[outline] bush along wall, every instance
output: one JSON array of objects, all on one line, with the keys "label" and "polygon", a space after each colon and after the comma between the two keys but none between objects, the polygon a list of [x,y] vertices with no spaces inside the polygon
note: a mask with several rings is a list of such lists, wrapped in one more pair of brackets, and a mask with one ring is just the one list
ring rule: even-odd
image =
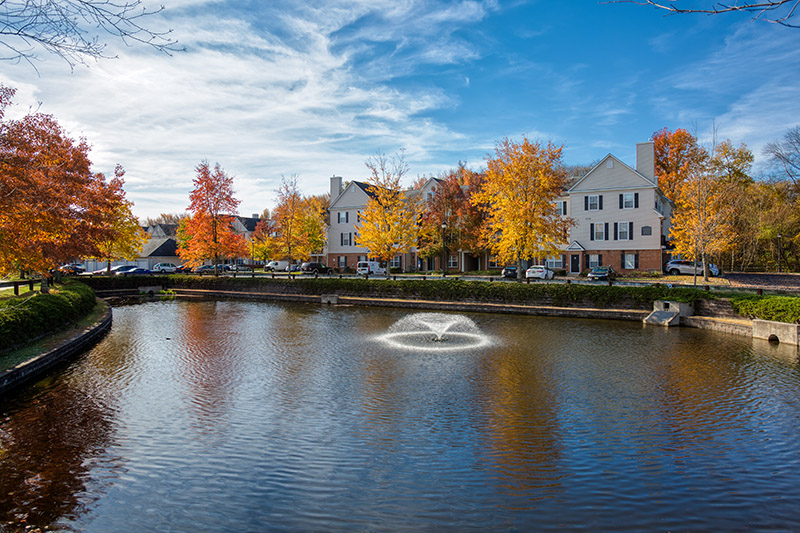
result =
[{"label": "bush along wall", "polygon": [[731,304],[733,308],[738,314],[752,319],[755,318],[765,320],[800,324],[800,297],[778,296],[753,296],[749,297],[740,297],[731,299]]},{"label": "bush along wall", "polygon": [[482,281],[402,279],[398,280],[324,277],[316,278],[300,276],[293,280],[285,278],[249,278],[182,276],[159,276],[142,278],[94,278],[85,280],[96,290],[134,289],[146,285],[160,285],[168,289],[195,289],[313,295],[336,294],[343,296],[499,303],[526,305],[548,305],[566,307],[620,307],[645,310],[651,309],[653,300],[662,299],[692,303],[697,300],[715,298],[709,292],[692,288],[669,288],[662,284],[641,287],[571,284],[486,282]]},{"label": "bush along wall", "polygon": [[22,297],[0,300],[0,353],[25,343],[42,335],[63,329],[66,325],[82,318],[91,312],[96,304],[94,291],[85,284],[73,281],[55,288],[50,294],[38,294],[32,297]]}]

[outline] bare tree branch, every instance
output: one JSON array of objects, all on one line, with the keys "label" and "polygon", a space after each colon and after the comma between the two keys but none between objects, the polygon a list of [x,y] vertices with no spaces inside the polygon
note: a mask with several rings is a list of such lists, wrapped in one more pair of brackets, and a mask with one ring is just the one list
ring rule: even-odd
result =
[{"label": "bare tree branch", "polygon": [[606,4],[621,3],[632,3],[644,6],[649,6],[666,11],[670,14],[678,14],[697,13],[715,15],[733,12],[743,12],[753,14],[752,20],[760,20],[793,28],[800,28],[800,24],[794,23],[792,20],[800,5],[800,0],[778,0],[755,2],[740,2],[736,0],[732,3],[716,2],[707,9],[678,7],[678,0],[672,1],[640,0],[610,0],[602,3]]},{"label": "bare tree branch", "polygon": [[181,50],[176,41],[169,37],[172,30],[161,32],[151,30],[144,26],[145,19],[164,11],[163,5],[155,10],[148,10],[140,0],[0,0],[0,48],[5,48],[5,54],[0,53],[0,60],[29,62],[35,68],[33,61],[39,58],[39,50],[43,49],[64,59],[72,68],[77,64],[85,64],[87,58],[99,59],[113,57],[105,54],[106,44],[99,40],[104,33],[121,39],[125,44],[139,43],[147,45],[167,54]]}]

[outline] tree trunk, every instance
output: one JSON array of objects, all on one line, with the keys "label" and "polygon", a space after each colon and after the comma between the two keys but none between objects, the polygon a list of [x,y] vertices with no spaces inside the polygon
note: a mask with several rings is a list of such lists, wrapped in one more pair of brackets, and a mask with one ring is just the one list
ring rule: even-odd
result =
[{"label": "tree trunk", "polygon": [[41,286],[41,290],[39,291],[43,294],[47,294],[50,292],[49,287],[49,282],[48,273],[44,272],[46,273],[42,273]]}]

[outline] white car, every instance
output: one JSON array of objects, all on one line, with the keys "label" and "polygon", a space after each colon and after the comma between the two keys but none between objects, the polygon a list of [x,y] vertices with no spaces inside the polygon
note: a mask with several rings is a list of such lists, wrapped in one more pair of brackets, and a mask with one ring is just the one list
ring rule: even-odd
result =
[{"label": "white car", "polygon": [[158,263],[152,267],[151,271],[155,273],[174,273],[178,267],[171,263]]},{"label": "white car", "polygon": [[545,266],[537,265],[531,267],[526,270],[525,276],[526,278],[547,279],[553,279],[555,273],[551,270]]}]

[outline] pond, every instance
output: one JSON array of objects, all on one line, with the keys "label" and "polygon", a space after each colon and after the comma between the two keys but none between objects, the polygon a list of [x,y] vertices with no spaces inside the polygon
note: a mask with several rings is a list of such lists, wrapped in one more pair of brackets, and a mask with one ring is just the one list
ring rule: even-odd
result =
[{"label": "pond", "polygon": [[[795,349],[702,330],[648,327],[629,322],[453,313],[435,317],[441,349],[386,338],[413,313],[395,309],[236,302],[190,302],[172,301],[115,308],[113,330],[89,352],[0,407],[0,523],[13,529],[31,527],[97,532],[122,531],[537,530],[564,528],[602,530],[800,529],[800,367]],[[461,325],[479,340],[458,344]]]}]

